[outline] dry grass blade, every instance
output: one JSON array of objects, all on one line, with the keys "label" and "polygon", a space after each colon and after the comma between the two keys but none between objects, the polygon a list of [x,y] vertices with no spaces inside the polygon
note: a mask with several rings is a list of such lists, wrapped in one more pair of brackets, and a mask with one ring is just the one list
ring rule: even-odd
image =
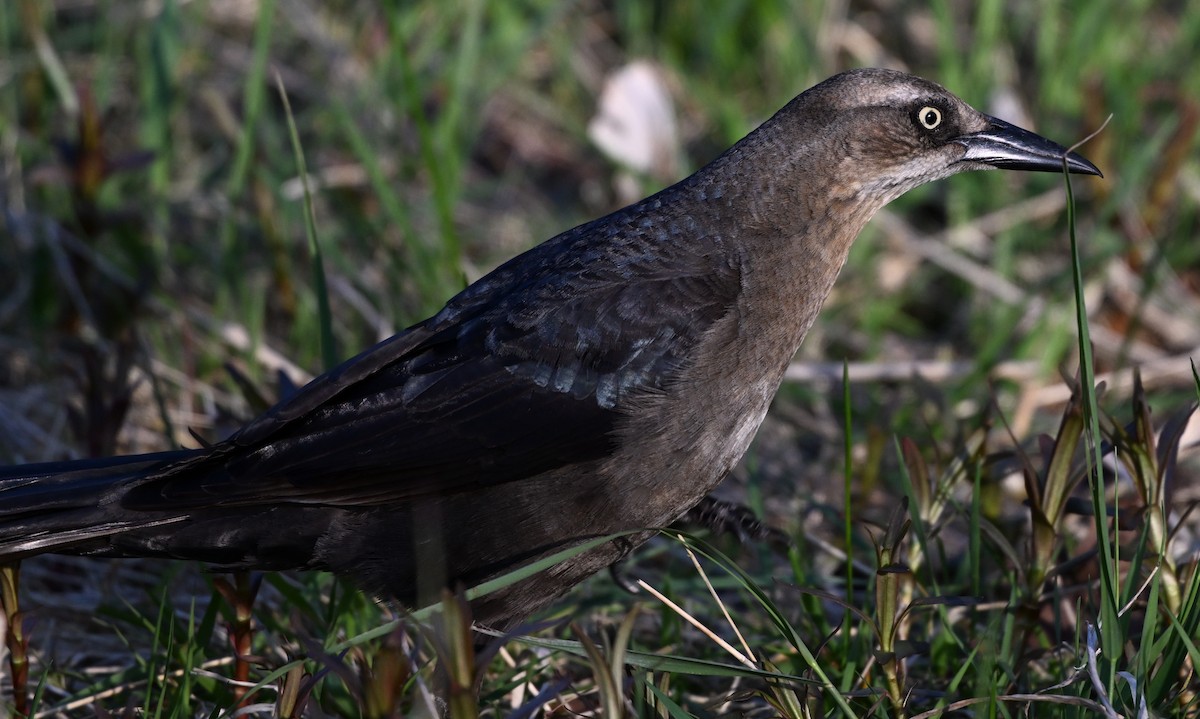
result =
[{"label": "dry grass blade", "polygon": [[721,611],[730,629],[734,632],[742,646],[746,657],[750,663],[755,664],[757,660],[737,625],[733,620],[725,604],[717,593],[695,554],[687,545],[686,541],[681,535],[676,535],[685,550],[697,573],[701,578],[710,595]]},{"label": "dry grass blade", "polygon": [[720,647],[745,666],[753,668],[756,664],[688,612],[640,578],[636,584],[642,589],[656,598],[668,608],[701,632]]}]

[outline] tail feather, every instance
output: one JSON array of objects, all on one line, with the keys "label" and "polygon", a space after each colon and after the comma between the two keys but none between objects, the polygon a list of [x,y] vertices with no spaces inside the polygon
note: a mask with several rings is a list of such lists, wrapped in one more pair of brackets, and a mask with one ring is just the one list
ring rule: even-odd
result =
[{"label": "tail feather", "polygon": [[14,561],[38,554],[75,550],[74,553],[87,554],[89,545],[93,545],[99,540],[134,530],[145,529],[185,521],[186,515],[157,519],[93,524],[67,529],[56,528],[31,532],[25,536],[0,538],[0,563]]},{"label": "tail feather", "polygon": [[0,467],[0,562],[17,560],[30,555],[47,552],[68,552],[87,553],[107,546],[107,538],[127,532],[182,521],[186,515],[161,512],[131,513],[121,506],[120,499],[131,488],[165,468],[195,456],[198,451],[181,450],[154,454]]}]

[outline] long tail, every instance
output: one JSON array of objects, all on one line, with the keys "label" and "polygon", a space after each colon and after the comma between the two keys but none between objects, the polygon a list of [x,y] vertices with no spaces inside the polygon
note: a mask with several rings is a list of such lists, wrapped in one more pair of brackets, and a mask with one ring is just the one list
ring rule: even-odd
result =
[{"label": "long tail", "polygon": [[0,467],[0,562],[14,561],[31,555],[49,552],[63,552],[83,554],[104,553],[111,547],[107,539],[119,533],[182,521],[187,515],[165,512],[129,512],[121,507],[121,497],[138,482],[177,462],[191,458],[204,450],[182,450],[144,455]]}]

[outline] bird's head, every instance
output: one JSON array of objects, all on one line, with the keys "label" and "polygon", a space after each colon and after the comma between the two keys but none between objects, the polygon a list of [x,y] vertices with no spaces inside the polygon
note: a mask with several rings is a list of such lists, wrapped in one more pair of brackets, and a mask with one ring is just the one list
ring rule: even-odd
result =
[{"label": "bird's head", "polygon": [[880,206],[919,185],[963,171],[996,168],[1032,171],[1061,171],[1064,154],[1071,173],[1101,175],[1099,169],[1086,159],[1045,138],[978,111],[937,84],[901,72],[879,69],[860,69],[839,74],[806,91],[792,103],[790,116],[802,122],[827,156],[811,158],[835,172],[829,174],[853,194],[879,201]]}]

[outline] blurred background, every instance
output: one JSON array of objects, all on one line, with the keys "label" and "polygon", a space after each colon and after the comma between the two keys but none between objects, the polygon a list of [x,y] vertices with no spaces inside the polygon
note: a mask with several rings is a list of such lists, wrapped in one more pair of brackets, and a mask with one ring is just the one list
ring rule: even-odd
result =
[{"label": "blurred background", "polygon": [[[1200,8],[1188,0],[969,1],[659,0],[320,2],[305,0],[11,0],[0,7],[0,461],[21,462],[153,450],[220,439],[295,383],[422,318],[498,263],[550,236],[662,188],[705,164],[804,89],[843,69],[873,65],[906,70],[941,83],[977,108],[1069,145],[1108,125],[1081,149],[1107,176],[1074,180],[1081,266],[1098,371],[1108,383],[1103,406],[1126,413],[1137,366],[1159,418],[1196,401],[1190,359],[1200,346],[1200,160],[1195,149],[1200,110]],[[1022,443],[1057,423],[1078,363],[1064,179],[1053,174],[973,173],[922,188],[894,203],[864,232],[745,465],[726,492],[777,524],[841,533],[841,520],[821,508],[841,503],[847,412],[854,495],[868,516],[886,517],[897,436],[913,437],[932,454],[954,455],[972,430],[1005,422],[995,444]],[[313,222],[306,220],[305,192],[281,93],[287,93],[311,192]],[[327,286],[334,346],[322,354],[320,284]],[[1012,492],[998,472],[992,497],[999,503]],[[1192,472],[1178,501],[1200,497]],[[843,362],[849,363],[850,391],[842,392]],[[325,278],[314,275],[318,246]]]}]

